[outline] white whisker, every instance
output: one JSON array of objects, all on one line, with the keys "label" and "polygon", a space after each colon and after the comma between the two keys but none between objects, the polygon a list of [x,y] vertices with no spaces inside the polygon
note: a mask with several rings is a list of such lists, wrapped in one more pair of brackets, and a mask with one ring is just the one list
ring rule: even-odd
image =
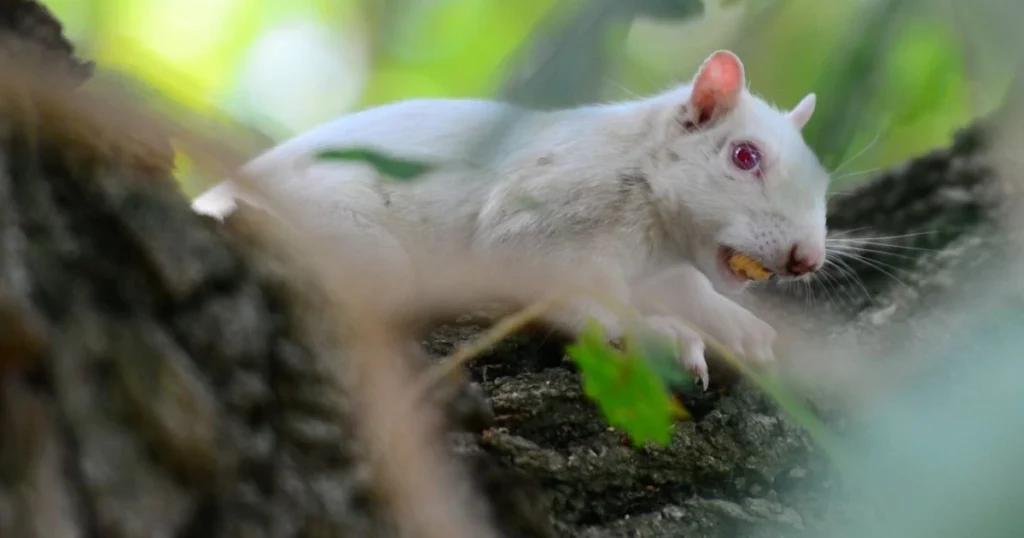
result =
[{"label": "white whisker", "polygon": [[[826,264],[830,264],[838,270],[845,276],[856,284],[864,293],[866,297],[871,297],[870,293],[861,281],[859,277],[853,269],[842,259],[832,259],[826,258]],[[852,295],[851,298],[853,300]]]},{"label": "white whisker", "polygon": [[[822,283],[829,300],[829,302],[834,303],[838,302],[837,297],[833,296],[833,291],[837,292],[832,282],[832,276],[827,273],[822,272],[817,274],[814,280]],[[809,281],[807,284],[808,289],[812,289]]]},{"label": "white whisker", "polygon": [[848,259],[855,260],[877,269],[895,280],[902,285],[906,286],[907,284],[901,280],[894,274],[886,269],[891,269],[895,272],[909,274],[894,266],[856,254],[857,253],[843,252],[837,252],[838,255],[847,257]]},{"label": "white whisker", "polygon": [[886,169],[881,167],[875,167],[858,171],[850,172],[836,176],[833,176],[832,180],[837,181],[856,176],[869,174],[877,172]]},{"label": "white whisker", "polygon": [[833,169],[830,173],[834,175],[844,167],[862,156],[874,146],[878,141],[883,130],[879,129],[872,140],[863,149]]},{"label": "white whisker", "polygon": [[887,255],[909,260],[915,260],[919,258],[918,257],[895,252],[891,252],[884,250],[875,248],[865,247],[854,245],[826,245],[826,250],[833,250],[839,252],[863,252]]},{"label": "white whisker", "polygon": [[849,230],[845,231],[840,231],[832,232],[828,240],[856,241],[869,240],[898,239],[939,233],[936,231],[930,231],[916,232],[904,234],[883,236],[876,236],[863,239],[859,238],[838,238],[834,236],[843,233],[853,233],[855,230]]}]

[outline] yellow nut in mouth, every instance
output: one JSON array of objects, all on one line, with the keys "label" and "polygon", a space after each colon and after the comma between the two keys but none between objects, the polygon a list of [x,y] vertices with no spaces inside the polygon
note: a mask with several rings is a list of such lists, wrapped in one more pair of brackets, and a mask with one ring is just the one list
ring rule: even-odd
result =
[{"label": "yellow nut in mouth", "polygon": [[744,276],[750,280],[756,281],[765,280],[773,274],[761,264],[752,258],[743,254],[737,253],[733,253],[728,260],[728,264],[731,270],[738,275]]}]

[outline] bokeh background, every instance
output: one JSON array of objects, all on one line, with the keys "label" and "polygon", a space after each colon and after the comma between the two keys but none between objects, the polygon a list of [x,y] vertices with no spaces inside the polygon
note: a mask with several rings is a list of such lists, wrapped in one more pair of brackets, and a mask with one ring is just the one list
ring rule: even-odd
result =
[{"label": "bokeh background", "polygon": [[[46,0],[77,45],[104,70],[136,77],[162,94],[201,113],[229,117],[277,142],[341,113],[409,97],[485,97],[499,94],[510,70],[548,22],[570,19],[597,0],[56,0]],[[781,106],[792,106],[809,90],[819,94],[819,112],[806,134],[829,168],[843,167],[835,173],[835,188],[842,188],[873,171],[948,142],[952,131],[998,104],[1012,71],[985,48],[984,29],[970,3],[911,0],[707,0],[699,17],[664,16],[700,5],[696,0],[651,0],[662,7],[616,31],[612,65],[578,98],[621,99],[656,91],[688,79],[704,57],[717,48],[733,48],[745,62],[751,88]],[[185,167],[180,177],[190,194],[198,188]]]},{"label": "bokeh background", "polygon": [[[595,38],[587,30],[600,0],[46,0],[84,56],[96,60],[101,70],[133,76],[200,114],[228,119],[262,133],[271,144],[345,112],[408,97],[480,97],[509,95],[510,73],[544,71],[563,86],[539,84],[538,94],[550,94],[549,105],[597,99],[622,99],[657,91],[688,79],[708,52],[725,47],[737,51],[745,62],[751,89],[786,108],[810,91],[818,93],[818,110],[804,134],[834,174],[833,188],[841,190],[909,157],[946,145],[954,131],[999,106],[1024,56],[1021,0],[707,0],[700,15],[691,16],[697,0],[645,0],[661,7],[627,25],[612,25]],[[1024,442],[1024,399],[1019,397],[1022,377],[1020,311],[1013,316],[981,300],[949,308],[973,323],[956,326],[955,341],[976,346],[969,351],[944,347],[922,351],[971,362],[965,378],[925,380],[896,397],[879,401],[866,413],[854,476],[863,499],[888,515],[882,528],[841,528],[829,537],[1018,537],[1024,534],[1024,468],[1016,454]],[[553,50],[583,51],[610,60],[595,78],[586,54],[549,54]],[[178,175],[186,192],[194,193],[201,185],[184,160]]]}]

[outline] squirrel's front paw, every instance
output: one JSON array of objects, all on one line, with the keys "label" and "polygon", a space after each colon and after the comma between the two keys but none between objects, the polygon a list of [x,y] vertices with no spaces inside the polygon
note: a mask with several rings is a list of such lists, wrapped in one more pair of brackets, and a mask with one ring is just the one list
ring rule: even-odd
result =
[{"label": "squirrel's front paw", "polygon": [[667,316],[648,316],[645,320],[652,330],[670,339],[681,355],[680,359],[685,368],[702,383],[702,387],[707,390],[709,382],[708,367],[705,360],[705,343],[699,334],[681,320]]},{"label": "squirrel's front paw", "polygon": [[723,302],[719,311],[712,315],[715,319],[713,327],[709,332],[713,338],[723,345],[747,360],[756,363],[766,363],[774,361],[773,347],[776,337],[776,330],[746,309],[732,302]]}]

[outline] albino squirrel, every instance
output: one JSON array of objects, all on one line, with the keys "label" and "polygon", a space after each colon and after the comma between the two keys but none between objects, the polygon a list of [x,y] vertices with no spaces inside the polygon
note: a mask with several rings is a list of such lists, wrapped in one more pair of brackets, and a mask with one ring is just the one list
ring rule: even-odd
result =
[{"label": "albino squirrel", "polygon": [[[826,195],[830,177],[800,134],[815,108],[815,94],[808,94],[790,111],[779,110],[747,90],[743,65],[735,54],[721,49],[707,57],[690,83],[644,99],[550,111],[526,111],[501,102],[466,99],[420,99],[394,103],[343,116],[272,148],[246,165],[236,182],[222,182],[193,201],[193,210],[222,219],[233,210],[235,198],[259,205],[257,198],[247,198],[244,182],[255,182],[262,192],[300,208],[300,224],[311,230],[361,240],[388,251],[393,263],[403,263],[404,231],[417,230],[458,242],[475,251],[542,252],[611,297],[630,305],[646,278],[668,274],[688,300],[677,306],[680,317],[641,311],[650,328],[670,337],[678,346],[681,362],[708,387],[704,340],[690,324],[752,362],[772,361],[775,330],[730,298],[754,279],[803,277],[822,267],[825,259]],[[316,160],[317,152],[341,148],[368,148],[404,159],[464,163],[466,148],[480,141],[510,109],[523,114],[501,142],[499,156],[486,164],[486,173],[470,165],[442,166],[409,183],[389,181],[364,162]],[[587,318],[596,318],[612,341],[623,336],[624,324],[595,302],[582,300],[558,313],[554,321],[570,331],[581,331]],[[542,204],[547,212],[542,214],[523,202],[524,196]]]}]

